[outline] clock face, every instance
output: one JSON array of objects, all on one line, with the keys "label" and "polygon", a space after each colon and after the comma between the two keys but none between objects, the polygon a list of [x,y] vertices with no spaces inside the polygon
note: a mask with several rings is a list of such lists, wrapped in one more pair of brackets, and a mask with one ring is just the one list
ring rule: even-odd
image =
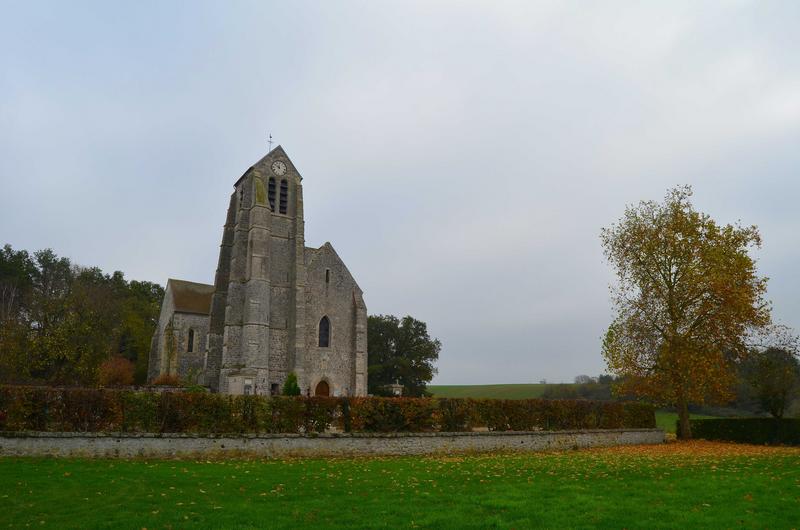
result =
[{"label": "clock face", "polygon": [[273,171],[276,175],[280,176],[284,175],[286,171],[286,167],[284,163],[281,161],[277,161],[273,163],[271,167]]}]

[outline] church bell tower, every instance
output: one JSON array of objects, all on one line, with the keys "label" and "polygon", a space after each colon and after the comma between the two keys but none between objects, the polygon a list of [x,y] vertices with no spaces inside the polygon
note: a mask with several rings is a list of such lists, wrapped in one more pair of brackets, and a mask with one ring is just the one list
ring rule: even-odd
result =
[{"label": "church bell tower", "polygon": [[207,357],[205,365],[206,384],[214,391],[236,394],[271,394],[278,393],[289,371],[301,372],[304,334],[302,314],[305,300],[304,227],[301,177],[282,148],[278,146],[245,172],[235,185],[231,196],[221,244],[210,314]]}]

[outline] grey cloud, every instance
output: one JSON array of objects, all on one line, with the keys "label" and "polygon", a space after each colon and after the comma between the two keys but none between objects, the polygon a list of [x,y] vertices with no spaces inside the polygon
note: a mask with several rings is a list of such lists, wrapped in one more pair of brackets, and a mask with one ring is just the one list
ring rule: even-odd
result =
[{"label": "grey cloud", "polygon": [[610,318],[607,287],[612,275],[603,261],[597,234],[633,201],[661,198],[668,187],[685,182],[694,185],[696,206],[723,221],[760,225],[766,245],[756,253],[769,282],[777,319],[800,329],[800,286],[796,273],[800,151],[800,36],[795,27],[799,9],[794,3],[708,2],[635,3],[483,2],[323,3],[195,4],[191,10],[172,4],[66,6],[56,2],[14,6],[0,24],[0,183],[0,239],[22,248],[50,247],[78,262],[126,271],[128,277],[164,282],[168,276],[211,282],[228,196],[237,177],[265,152],[269,131],[283,145],[304,176],[308,244],[332,242],[361,285],[370,313],[415,314],[444,342],[437,383],[476,383],[569,380],[576,374],[601,372],[600,338]]}]

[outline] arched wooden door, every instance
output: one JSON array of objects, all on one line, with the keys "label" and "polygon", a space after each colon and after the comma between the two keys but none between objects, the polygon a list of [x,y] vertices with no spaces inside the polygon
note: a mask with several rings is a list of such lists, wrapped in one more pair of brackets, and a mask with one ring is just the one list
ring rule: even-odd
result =
[{"label": "arched wooden door", "polygon": [[320,381],[317,385],[315,391],[315,396],[321,396],[328,397],[330,394],[330,389],[328,383],[325,381]]}]

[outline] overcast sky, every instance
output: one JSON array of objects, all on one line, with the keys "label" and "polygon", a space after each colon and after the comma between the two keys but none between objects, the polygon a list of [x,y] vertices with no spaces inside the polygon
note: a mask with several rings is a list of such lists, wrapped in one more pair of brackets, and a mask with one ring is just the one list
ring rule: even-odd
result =
[{"label": "overcast sky", "polygon": [[767,275],[775,319],[800,330],[800,213],[800,2],[403,2],[1,2],[0,38],[0,242],[31,250],[48,247],[80,264],[125,271],[127,278],[165,283],[168,276],[212,284],[229,194],[236,179],[266,152],[270,132],[303,174],[307,245],[333,244],[362,288],[370,314],[410,314],[428,323],[430,333],[443,341],[436,384],[568,381],[578,374],[604,372],[599,341],[611,317],[607,287],[612,275],[602,256],[598,233],[622,215],[625,205],[644,199],[661,199],[672,185],[692,184],[695,206],[724,223],[739,221],[760,226],[765,246],[756,253],[761,273]]}]

